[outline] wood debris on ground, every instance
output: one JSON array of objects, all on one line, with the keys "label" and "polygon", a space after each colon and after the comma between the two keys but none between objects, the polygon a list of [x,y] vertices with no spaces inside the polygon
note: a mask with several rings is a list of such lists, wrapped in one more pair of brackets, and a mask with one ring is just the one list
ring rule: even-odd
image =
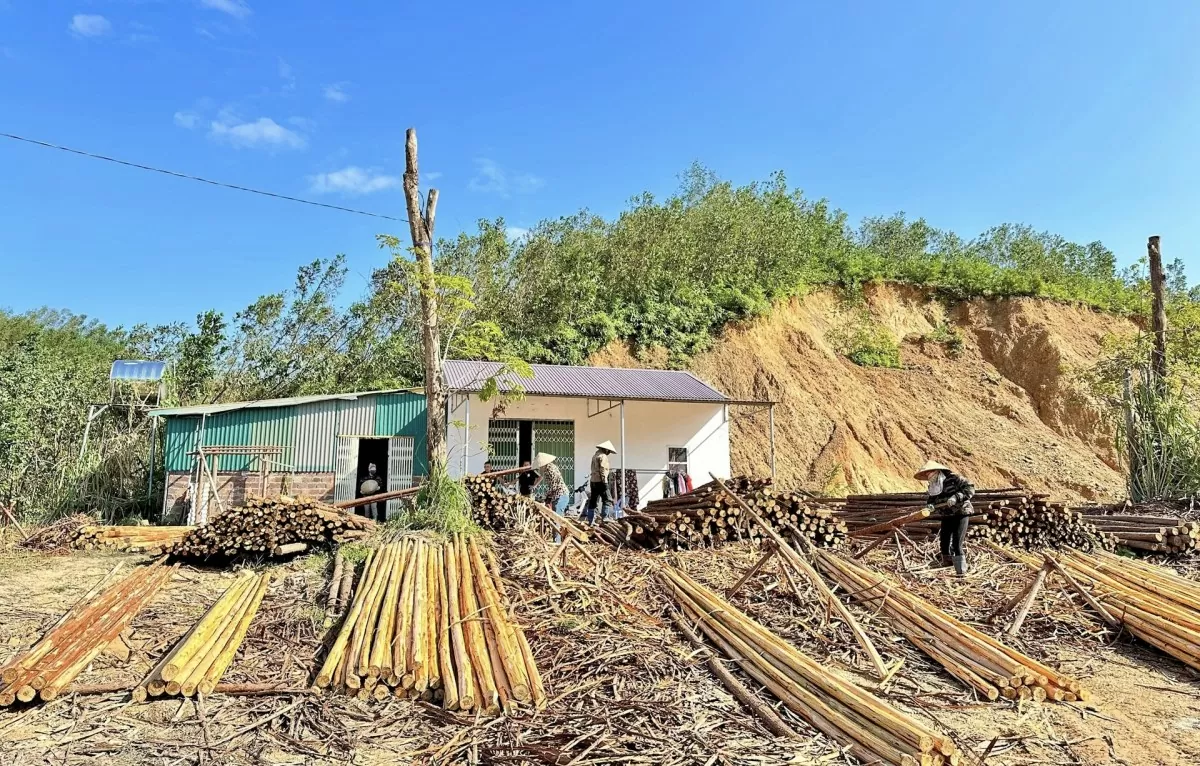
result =
[{"label": "wood debris on ground", "polygon": [[71,543],[72,547],[82,550],[92,550],[105,549],[127,552],[142,552],[157,555],[165,552],[194,530],[196,526],[108,525],[89,524],[78,529],[73,536]]}]

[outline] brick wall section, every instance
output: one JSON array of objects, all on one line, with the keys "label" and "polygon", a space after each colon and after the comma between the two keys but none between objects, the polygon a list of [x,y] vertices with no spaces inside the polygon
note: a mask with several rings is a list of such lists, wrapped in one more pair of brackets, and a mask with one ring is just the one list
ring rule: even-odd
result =
[{"label": "brick wall section", "polygon": [[[268,476],[265,494],[258,472],[220,472],[216,475],[219,496],[226,507],[243,504],[248,496],[271,496],[281,494],[302,495],[329,502],[333,499],[335,476],[332,472],[318,473],[273,474]],[[187,495],[189,474],[182,472],[170,472],[167,479],[164,515],[165,520],[186,520],[190,499]],[[209,511],[213,515],[219,513],[214,505]]]}]

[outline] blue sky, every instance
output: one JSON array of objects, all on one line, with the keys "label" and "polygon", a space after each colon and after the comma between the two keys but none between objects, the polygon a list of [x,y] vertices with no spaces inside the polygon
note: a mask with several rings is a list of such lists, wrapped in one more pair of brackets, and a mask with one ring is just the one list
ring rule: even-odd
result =
[{"label": "blue sky", "polygon": [[[1161,234],[1166,258],[1184,257],[1192,282],[1200,281],[1199,155],[1195,149],[1200,103],[1200,7],[1193,3],[967,3],[418,3],[305,0],[0,0],[0,131],[240,184],[401,217],[404,128],[419,128],[422,169],[441,191],[439,234],[446,235],[499,215],[516,228],[585,208],[611,216],[642,189],[668,194],[694,159],[739,184],[784,169],[790,182],[858,217],[902,211],[969,237],[1000,222],[1024,222],[1084,242],[1100,239],[1126,263],[1143,255],[1147,234]],[[360,295],[371,269],[385,260],[373,241],[377,232],[407,233],[404,225],[221,190],[0,139],[0,306],[19,311],[45,305],[72,309],[113,324],[189,320],[210,306],[231,311],[289,283],[299,263],[344,252],[351,267],[346,297]]]}]

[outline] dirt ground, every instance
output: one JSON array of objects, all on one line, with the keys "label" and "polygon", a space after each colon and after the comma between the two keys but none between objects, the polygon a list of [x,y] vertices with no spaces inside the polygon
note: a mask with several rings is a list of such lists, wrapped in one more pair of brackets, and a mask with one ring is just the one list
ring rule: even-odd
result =
[{"label": "dirt ground", "polygon": [[[509,593],[545,676],[552,703],[543,711],[475,721],[406,699],[366,704],[334,694],[239,697],[215,695],[200,703],[172,698],[132,704],[127,694],[69,695],[49,703],[0,710],[0,764],[401,764],[405,763],[538,764],[786,764],[846,763],[837,748],[785,709],[779,711],[805,737],[797,744],[776,741],[725,692],[663,617],[666,600],[653,574],[668,559],[713,586],[730,586],[760,553],[740,544],[680,554],[652,555],[588,546],[601,563],[599,571],[575,553],[565,564],[556,560],[553,544],[531,535],[509,533],[494,538]],[[1072,764],[1176,765],[1200,763],[1200,683],[1189,669],[1124,637],[1112,636],[1063,590],[1048,588],[1021,631],[1018,649],[1081,679],[1094,694],[1091,704],[981,702],[866,611],[855,608],[887,661],[906,661],[882,691],[843,625],[827,624],[813,594],[783,595],[778,574],[769,567],[750,581],[735,603],[816,659],[947,733],[989,765]],[[273,567],[275,582],[226,681],[272,681],[303,690],[322,652],[326,558],[309,557]],[[118,562],[130,567],[143,559],[134,556],[77,553],[61,556],[0,552],[0,663],[16,655]],[[960,580],[929,566],[928,549],[882,547],[865,560],[903,580],[907,588],[994,634],[1004,625],[983,625],[982,617],[1019,590],[1027,575],[1020,566],[980,553],[970,576]],[[127,681],[131,688],[231,581],[232,573],[181,568],[170,586],[133,622],[129,663],[101,657],[77,682]]]}]

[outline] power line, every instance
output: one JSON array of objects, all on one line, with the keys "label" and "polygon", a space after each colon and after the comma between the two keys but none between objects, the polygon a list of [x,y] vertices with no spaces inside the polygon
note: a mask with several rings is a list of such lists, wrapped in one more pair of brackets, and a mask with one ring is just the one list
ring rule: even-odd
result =
[{"label": "power line", "polygon": [[165,169],[145,165],[16,135],[0,132],[0,137],[58,150],[90,158],[102,160],[125,166],[230,189],[303,204],[393,221],[407,222],[407,219],[308,200],[304,199],[213,180]]}]

